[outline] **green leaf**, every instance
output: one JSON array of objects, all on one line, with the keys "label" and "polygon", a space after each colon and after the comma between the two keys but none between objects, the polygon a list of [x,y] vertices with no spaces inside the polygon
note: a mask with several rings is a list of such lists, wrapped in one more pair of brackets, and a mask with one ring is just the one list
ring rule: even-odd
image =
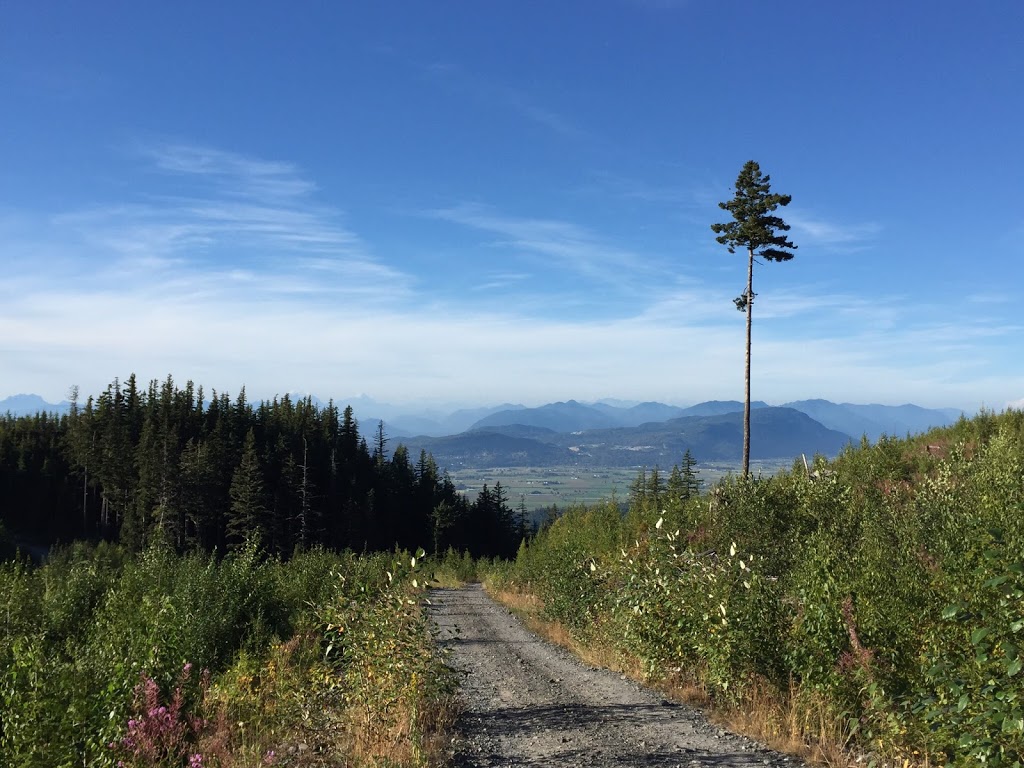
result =
[{"label": "green leaf", "polygon": [[1008,676],[1012,677],[1019,673],[1024,663],[1020,657],[1018,657],[1008,662],[1007,667],[1007,672]]},{"label": "green leaf", "polygon": [[952,604],[945,607],[942,612],[941,616],[943,620],[950,620],[956,618],[957,615],[960,609],[958,605]]},{"label": "green leaf", "polygon": [[986,627],[980,627],[971,632],[971,643],[976,646],[982,642],[992,631]]}]

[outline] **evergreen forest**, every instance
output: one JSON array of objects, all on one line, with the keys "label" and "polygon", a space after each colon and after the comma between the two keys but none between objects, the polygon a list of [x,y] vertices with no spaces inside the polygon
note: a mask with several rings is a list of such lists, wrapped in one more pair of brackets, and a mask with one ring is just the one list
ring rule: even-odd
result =
[{"label": "evergreen forest", "polygon": [[365,552],[422,547],[435,553],[451,548],[481,557],[512,556],[526,531],[525,514],[513,510],[500,483],[482,489],[473,504],[468,503],[426,451],[413,458],[401,443],[391,448],[381,423],[368,437],[355,420],[351,407],[317,406],[309,398],[292,401],[289,396],[257,403],[247,401],[244,387],[236,398],[214,392],[207,401],[202,386],[177,386],[171,377],[140,387],[133,373],[123,384],[116,379],[100,394],[80,402],[75,395],[69,415],[0,416],[0,540],[16,541],[45,550],[59,541],[119,541],[135,552],[160,538],[179,551],[228,552],[254,540],[267,554],[284,556],[316,546]]}]

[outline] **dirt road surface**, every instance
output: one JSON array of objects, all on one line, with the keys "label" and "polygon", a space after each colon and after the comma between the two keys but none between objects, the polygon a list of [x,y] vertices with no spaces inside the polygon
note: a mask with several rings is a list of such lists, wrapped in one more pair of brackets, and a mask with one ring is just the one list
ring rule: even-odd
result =
[{"label": "dirt road surface", "polygon": [[455,768],[493,768],[509,766],[590,766],[602,768],[615,766],[748,768],[752,766],[792,767],[801,765],[798,760],[765,750],[754,742],[709,724],[698,711],[670,702],[618,674],[594,668],[532,634],[509,611],[493,602],[477,584],[458,590],[437,589],[431,596],[431,612],[440,645],[450,650],[450,662],[462,675],[462,695],[465,707],[455,745]]}]

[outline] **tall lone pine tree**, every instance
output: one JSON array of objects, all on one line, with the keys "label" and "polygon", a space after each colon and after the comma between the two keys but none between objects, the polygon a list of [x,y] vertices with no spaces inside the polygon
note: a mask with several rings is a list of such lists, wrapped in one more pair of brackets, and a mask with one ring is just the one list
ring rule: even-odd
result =
[{"label": "tall lone pine tree", "polygon": [[736,248],[746,248],[748,256],[748,278],[745,292],[734,300],[738,310],[746,312],[746,348],[743,458],[743,478],[749,475],[750,440],[750,385],[752,310],[755,294],[752,289],[753,270],[755,255],[770,261],[787,261],[793,258],[791,251],[797,248],[783,233],[791,227],[772,213],[780,206],[787,206],[791,200],[791,195],[773,194],[770,190],[770,175],[762,176],[759,164],[754,161],[747,161],[735,182],[735,196],[731,201],[719,203],[719,207],[730,212],[735,220],[725,223],[711,224],[712,230],[719,235],[716,239],[719,243],[727,246],[730,253],[735,253]]}]

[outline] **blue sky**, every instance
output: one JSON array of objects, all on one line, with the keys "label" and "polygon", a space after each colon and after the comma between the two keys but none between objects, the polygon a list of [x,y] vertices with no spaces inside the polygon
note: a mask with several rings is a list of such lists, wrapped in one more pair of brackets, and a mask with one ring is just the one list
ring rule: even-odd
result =
[{"label": "blue sky", "polygon": [[883,2],[844,3],[681,0],[539,2],[209,3],[4,3],[0,12],[0,397],[28,391],[59,401],[73,383],[95,394],[116,376],[165,377],[258,398],[294,390],[344,400],[362,393],[385,402],[471,405],[612,397],[684,404],[742,397],[744,319],[730,301],[744,290],[745,258],[718,245],[711,230],[744,162],[754,158],[793,204],[781,211],[799,248],[793,261],[756,267],[752,396],[774,403],[819,396],[836,401],[1000,409],[1024,399],[1024,360],[1018,295],[1024,282],[1024,150],[1024,2]]}]

